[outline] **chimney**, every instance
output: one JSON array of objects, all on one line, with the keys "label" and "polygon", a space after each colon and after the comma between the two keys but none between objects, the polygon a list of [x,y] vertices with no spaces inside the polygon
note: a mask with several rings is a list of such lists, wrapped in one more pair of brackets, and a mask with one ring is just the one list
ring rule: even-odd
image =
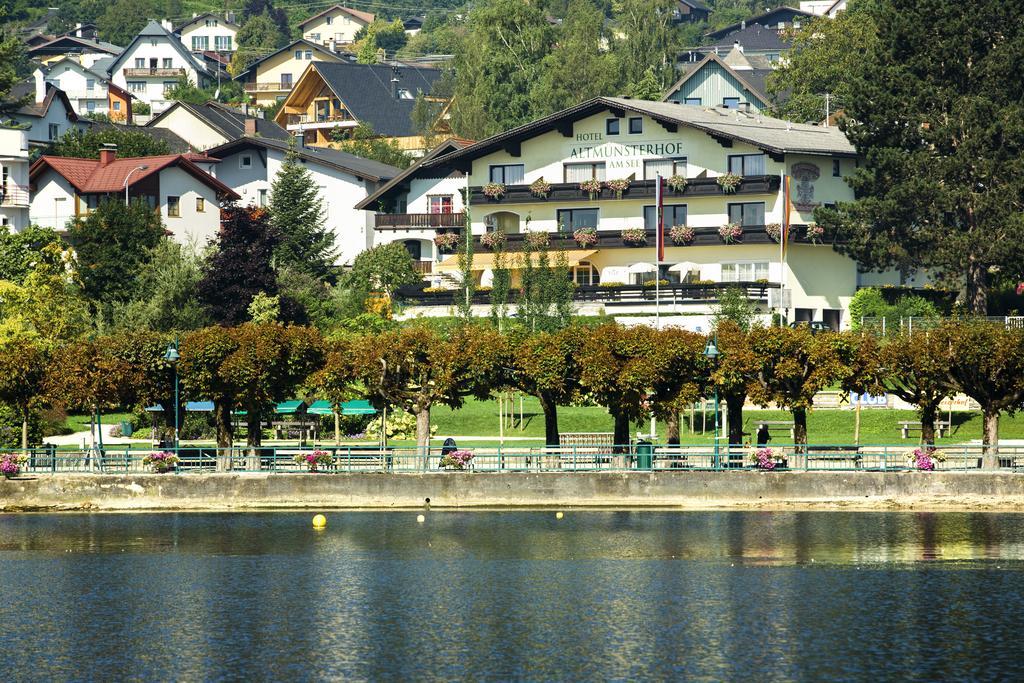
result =
[{"label": "chimney", "polygon": [[46,86],[45,77],[42,69],[38,68],[33,73],[35,89],[35,102],[40,103],[44,101],[46,96]]},{"label": "chimney", "polygon": [[99,152],[99,165],[101,168],[107,166],[115,160],[116,156],[116,145],[107,143],[103,145]]},{"label": "chimney", "polygon": [[743,20],[741,22],[741,30],[745,30],[746,28],[746,22],[747,21]]},{"label": "chimney", "polygon": [[168,19],[163,19],[160,23],[163,28],[169,32],[173,32],[173,26],[172,22]]},{"label": "chimney", "polygon": [[256,119],[251,117],[246,117],[244,121],[244,134],[248,136],[253,136],[257,134],[256,127]]},{"label": "chimney", "polygon": [[328,45],[329,49],[332,53],[337,52],[336,39],[332,36],[329,40]]}]

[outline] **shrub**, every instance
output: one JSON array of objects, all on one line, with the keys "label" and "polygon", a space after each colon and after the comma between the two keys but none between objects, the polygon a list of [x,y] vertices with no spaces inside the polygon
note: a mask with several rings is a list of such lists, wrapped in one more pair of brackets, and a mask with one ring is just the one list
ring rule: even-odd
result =
[{"label": "shrub", "polygon": [[143,464],[150,467],[157,473],[164,473],[173,470],[179,461],[179,457],[169,451],[164,451],[148,454],[143,460]]},{"label": "shrub", "polygon": [[604,288],[613,288],[626,286],[626,283],[618,281],[606,281],[601,283],[597,286]]},{"label": "shrub", "polygon": [[642,228],[626,228],[622,230],[621,235],[624,243],[631,245],[645,245],[647,240],[646,231]]},{"label": "shrub", "polygon": [[551,185],[542,177],[534,181],[530,186],[530,190],[531,194],[539,198],[547,198],[551,192]]},{"label": "shrub", "polygon": [[[405,440],[411,440],[416,438],[416,420],[415,416],[400,410],[390,407],[387,412],[386,434],[388,439]],[[382,416],[378,414],[366,427],[366,437],[380,440]],[[433,436],[436,432],[436,425],[431,425],[430,432]]]},{"label": "shrub", "polygon": [[294,459],[297,463],[306,465],[309,472],[318,472],[318,466],[328,467],[334,464],[334,458],[329,452],[321,450],[315,450],[308,453],[301,453],[294,456]]},{"label": "shrub", "polygon": [[683,225],[673,225],[669,230],[669,237],[671,242],[676,245],[687,245],[692,243],[695,238],[695,232],[693,228]]},{"label": "shrub", "polygon": [[464,450],[457,450],[449,453],[442,457],[439,463],[440,467],[447,469],[460,470],[464,470],[474,456],[472,452]]},{"label": "shrub", "polygon": [[721,187],[722,191],[727,194],[735,193],[742,180],[741,176],[731,173],[727,173],[719,176],[716,179],[717,184]]},{"label": "shrub", "polygon": [[911,294],[905,294],[899,297],[894,304],[889,304],[880,290],[873,287],[859,289],[851,299],[850,308],[851,326],[855,329],[859,328],[861,318],[880,318],[884,317],[890,320],[897,321],[901,318],[915,317],[924,318],[935,318],[940,317],[940,311],[936,305],[923,297]]}]

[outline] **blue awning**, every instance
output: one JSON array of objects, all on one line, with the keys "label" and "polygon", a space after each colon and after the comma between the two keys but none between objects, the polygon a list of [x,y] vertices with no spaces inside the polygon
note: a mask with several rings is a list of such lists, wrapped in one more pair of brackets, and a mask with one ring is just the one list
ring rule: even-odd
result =
[{"label": "blue awning", "polygon": [[[213,412],[214,408],[214,403],[211,401],[190,401],[185,403],[185,412]],[[164,410],[161,404],[156,404],[145,408],[146,412],[161,412]]]}]

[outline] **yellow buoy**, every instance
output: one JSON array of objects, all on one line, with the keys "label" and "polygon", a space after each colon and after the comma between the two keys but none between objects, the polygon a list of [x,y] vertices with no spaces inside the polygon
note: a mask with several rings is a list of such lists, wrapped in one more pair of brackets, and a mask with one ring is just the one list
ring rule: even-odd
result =
[{"label": "yellow buoy", "polygon": [[317,529],[321,529],[326,527],[327,521],[325,516],[321,514],[318,514],[313,517],[312,522],[313,527]]},{"label": "yellow buoy", "polygon": [[418,523],[422,523],[425,522],[425,516],[421,514],[417,516],[417,521]]},{"label": "yellow buoy", "polygon": [[560,511],[556,513],[556,519],[562,519],[564,515],[563,516],[563,512]]}]

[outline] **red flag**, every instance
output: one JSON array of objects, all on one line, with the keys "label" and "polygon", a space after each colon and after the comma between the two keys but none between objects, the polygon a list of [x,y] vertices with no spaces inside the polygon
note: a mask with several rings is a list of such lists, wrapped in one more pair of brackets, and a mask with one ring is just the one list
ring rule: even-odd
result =
[{"label": "red flag", "polygon": [[664,210],[663,202],[664,196],[663,188],[664,184],[664,178],[658,173],[656,180],[656,227],[657,261],[659,265],[665,258]]}]

